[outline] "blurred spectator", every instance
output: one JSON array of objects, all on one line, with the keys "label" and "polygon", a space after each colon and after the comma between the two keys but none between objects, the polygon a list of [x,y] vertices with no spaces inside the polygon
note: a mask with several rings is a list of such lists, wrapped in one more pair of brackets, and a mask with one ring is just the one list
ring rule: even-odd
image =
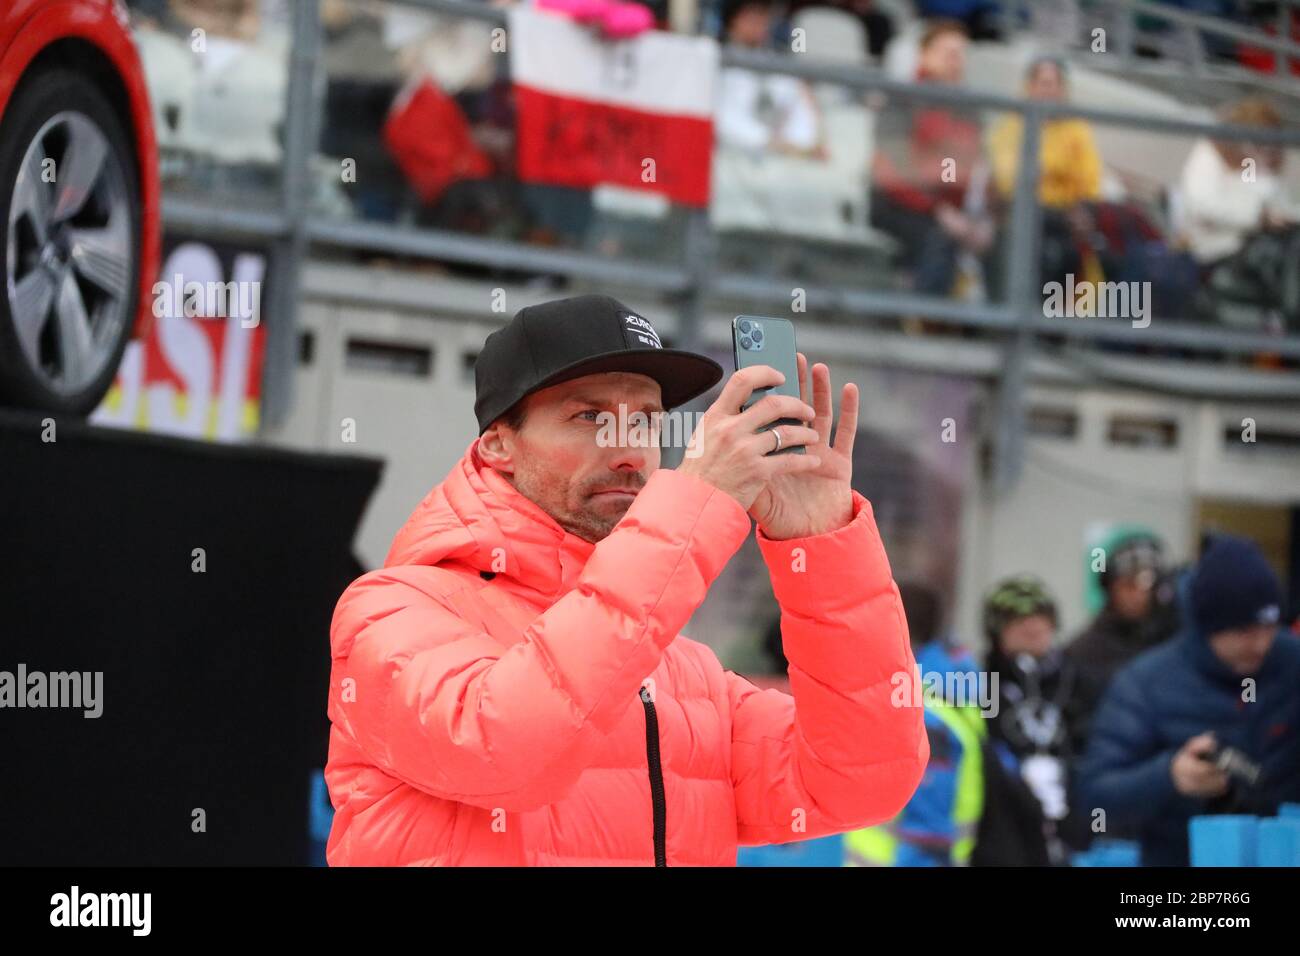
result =
[{"label": "blurred spectator", "polygon": [[1085,723],[1090,720],[1110,680],[1118,670],[1139,654],[1172,636],[1162,615],[1158,615],[1157,588],[1163,572],[1163,545],[1151,534],[1126,534],[1105,549],[1106,563],[1100,574],[1100,582],[1107,601],[1096,617],[1064,650],[1079,675],[1079,719]]},{"label": "blurred spectator", "polygon": [[940,632],[942,610],[938,593],[923,584],[903,582],[899,587],[918,668],[925,685],[925,723],[931,748],[930,761],[914,797],[892,822],[845,834],[845,864],[873,866],[1041,866],[1049,863],[1043,813],[1036,797],[1017,773],[1009,772],[990,742],[984,714],[968,701],[944,698],[933,675],[977,676],[971,657],[947,644]]},{"label": "blurred spectator", "polygon": [[915,0],[915,6],[919,16],[926,19],[937,18],[953,20],[961,23],[970,37],[978,41],[999,39],[1001,35],[999,21],[1000,15],[998,0]]},{"label": "blurred spectator", "polygon": [[875,0],[794,0],[788,8],[791,16],[802,10],[810,8],[830,8],[844,11],[854,16],[862,23],[866,48],[865,52],[874,60],[880,58],[896,32],[894,22],[887,12],[880,10]]},{"label": "blurred spectator", "polygon": [[[1281,177],[1285,157],[1281,147],[1201,138],[1194,146],[1182,172],[1180,194],[1184,236],[1195,259],[1207,266],[1222,262],[1242,249],[1250,235],[1258,231],[1285,226],[1295,221],[1295,209],[1288,200]],[[1281,129],[1282,121],[1276,109],[1264,98],[1252,97],[1233,104],[1220,113],[1222,123],[1268,129]]]},{"label": "blurred spectator", "polygon": [[[721,71],[715,116],[715,132],[720,145],[755,152],[769,151],[821,159],[826,158],[815,101],[807,85],[794,77],[730,68]],[[754,49],[771,48],[774,0],[730,0],[724,7],[724,35],[728,44]]]},{"label": "blurred spectator", "polygon": [[159,19],[164,28],[182,25],[188,30],[199,29],[208,34],[251,42],[257,39],[260,29],[260,12],[257,0],[167,0],[166,10],[161,12]]},{"label": "blurred spectator", "polygon": [[420,226],[513,238],[523,231],[520,211],[523,204],[511,170],[513,119],[503,59],[491,52],[489,24],[409,8],[389,7],[383,9],[382,27],[384,44],[392,50],[404,80],[383,121],[382,139],[404,177],[412,221]]},{"label": "blurred spectator", "polygon": [[[925,723],[931,754],[922,780],[907,806],[890,822],[844,834],[845,864],[875,866],[962,866],[970,863],[984,802],[982,739],[985,732],[977,710],[966,702],[949,702],[927,684],[925,699]],[[927,585],[905,582],[898,585],[914,653],[923,682],[932,673],[948,674],[950,668],[974,671],[974,662],[967,656],[955,655],[945,648],[939,630],[942,614],[939,594]],[[939,662],[943,670],[931,670],[920,663],[924,657]]]},{"label": "blurred spectator", "polygon": [[[410,219],[418,226],[553,246],[582,246],[588,233],[593,213],[590,189],[518,181],[515,169],[515,105],[507,59],[491,52],[491,24],[391,5],[384,8],[385,41],[394,48],[407,80],[385,120],[384,140],[403,171],[408,191],[419,201]],[[469,264],[449,264],[459,273],[480,274],[483,267]],[[514,272],[488,270],[488,274],[512,276]],[[600,8],[608,13],[613,7],[604,3]]]},{"label": "blurred spectator", "polygon": [[[965,648],[950,641],[942,632],[942,600],[937,590],[924,584],[903,581],[899,587],[911,636],[913,653],[922,674],[935,673],[946,675],[952,674],[964,677],[977,674],[979,666],[972,654]],[[949,702],[959,705],[970,702]]]},{"label": "blurred spectator", "polygon": [[[882,144],[902,137],[887,124],[898,113],[910,118],[904,155],[894,158],[886,147],[876,151],[874,175],[877,187],[871,204],[873,223],[899,241],[902,260],[913,268],[913,288],[924,294],[946,296],[952,293],[959,257],[964,250],[981,256],[991,247],[993,226],[976,211],[978,204],[968,188],[982,165],[979,125],[948,108],[923,106],[911,111],[882,110],[876,136]],[[932,22],[922,35],[916,83],[959,86],[964,78],[968,40],[965,28],[954,20]]]},{"label": "blurred spectator", "polygon": [[252,0],[167,0],[133,7],[134,37],[149,87],[163,183],[188,192],[234,195],[246,202],[257,202],[250,195],[273,190],[282,173],[284,116],[290,45],[283,5]]},{"label": "blurred spectator", "polygon": [[[1101,196],[1102,161],[1094,141],[1091,126],[1084,120],[1068,117],[1050,119],[1040,126],[1039,202],[1044,206],[1041,239],[1041,280],[1046,281],[1062,280],[1068,273],[1090,282],[1103,281],[1100,261],[1089,240],[1096,227],[1087,203]],[[1009,205],[1015,192],[1023,133],[1023,119],[1015,114],[1003,117],[990,133],[989,146],[994,183],[1003,206]],[[1065,62],[1054,56],[1042,56],[1031,61],[1026,72],[1025,94],[1028,99],[1056,103],[1067,101],[1068,91]],[[1003,245],[1009,240],[1008,230],[1003,229]],[[995,270],[995,280],[1001,279],[1001,269]]]},{"label": "blurred spectator", "polygon": [[339,0],[325,0],[321,8],[325,86],[324,122],[320,134],[320,150],[325,156],[351,158],[356,164],[356,180],[347,191],[352,210],[365,218],[395,220],[408,193],[404,176],[384,142],[383,127],[389,111],[405,78],[392,48],[385,43],[385,20],[370,10]]},{"label": "blurred spectator", "polygon": [[[1233,317],[1245,314],[1254,325],[1300,325],[1300,298],[1293,280],[1295,263],[1300,256],[1300,228],[1296,228],[1297,209],[1288,196],[1282,177],[1286,157],[1281,146],[1204,139],[1195,144],[1183,170],[1177,201],[1183,238],[1200,268],[1204,294],[1200,309],[1204,318],[1221,321],[1244,321]],[[1264,98],[1249,98],[1233,104],[1221,113],[1223,123],[1277,130],[1283,124],[1277,110]]]},{"label": "blurred spectator", "polygon": [[1260,549],[1247,540],[1225,535],[1212,540],[1190,577],[1187,593],[1187,621],[1177,638],[1143,654],[1116,674],[1094,720],[1089,748],[1078,769],[1080,791],[1089,806],[1105,811],[1107,825],[1138,828],[1143,865],[1188,865],[1188,821],[1192,816],[1217,813],[1274,814],[1279,803],[1300,800],[1300,640],[1281,627],[1281,589]]},{"label": "blurred spectator", "polygon": [[[1101,193],[1102,160],[1095,144],[1090,124],[1082,119],[1067,117],[1050,119],[1040,129],[1040,163],[1039,196],[1041,204],[1052,209],[1069,210],[1085,201],[1097,199]],[[989,144],[994,180],[1001,198],[1008,199],[1014,194],[1023,134],[1023,121],[1019,115],[1011,114],[1001,119],[990,133]],[[1061,103],[1068,99],[1066,67],[1062,59],[1052,56],[1042,56],[1033,60],[1025,73],[1025,98],[1044,102]]]},{"label": "blurred spectator", "polygon": [[990,731],[1007,768],[1018,772],[1040,803],[1046,822],[1049,848],[1053,862],[1065,863],[1065,840],[1077,821],[1067,819],[1072,809],[1068,798],[1069,766],[1078,747],[1078,680],[1073,664],[1053,642],[1059,621],[1055,602],[1040,580],[1027,575],[1007,578],[997,584],[984,601],[984,631],[991,645],[985,668],[998,676],[998,711],[991,721]]},{"label": "blurred spectator", "polygon": [[983,807],[969,864],[977,867],[1034,866],[1049,866],[1052,860],[1048,847],[1048,829],[1039,800],[1019,774],[1009,770],[987,734],[982,737],[981,764],[984,792]]}]

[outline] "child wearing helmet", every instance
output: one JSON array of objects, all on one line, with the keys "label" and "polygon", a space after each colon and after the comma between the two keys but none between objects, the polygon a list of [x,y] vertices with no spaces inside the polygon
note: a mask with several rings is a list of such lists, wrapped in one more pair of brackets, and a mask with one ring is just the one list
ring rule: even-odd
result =
[{"label": "child wearing helmet", "polygon": [[1020,774],[1039,801],[1046,822],[1049,848],[1054,862],[1066,863],[1065,835],[1078,829],[1069,798],[1069,766],[1082,741],[1078,740],[1078,683],[1075,668],[1057,645],[1058,615],[1056,602],[1041,580],[1029,575],[1018,575],[1001,580],[986,596],[983,609],[983,628],[990,647],[985,664],[992,678],[997,674],[998,708],[990,723],[990,733],[1006,766]]}]

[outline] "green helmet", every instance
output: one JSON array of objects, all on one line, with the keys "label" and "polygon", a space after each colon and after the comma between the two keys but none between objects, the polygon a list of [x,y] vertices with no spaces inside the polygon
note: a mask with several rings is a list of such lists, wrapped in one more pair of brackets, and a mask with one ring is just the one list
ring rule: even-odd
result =
[{"label": "green helmet", "polygon": [[[1083,582],[1085,610],[1091,614],[1099,612],[1108,602],[1107,588],[1114,573],[1125,575],[1148,567],[1159,574],[1164,562],[1164,544],[1154,530],[1143,524],[1113,522],[1095,527],[1087,537],[1083,554]],[[1135,559],[1139,567],[1131,566]]]},{"label": "green helmet", "polygon": [[1115,535],[1108,543],[1105,553],[1109,559],[1102,566],[1098,573],[1099,583],[1103,589],[1108,588],[1113,578],[1134,575],[1142,571],[1153,571],[1153,579],[1163,569],[1163,542],[1152,533],[1140,531]]},{"label": "green helmet", "polygon": [[984,602],[983,620],[985,633],[990,642],[995,642],[1003,629],[1013,621],[1038,614],[1048,616],[1055,624],[1057,620],[1057,609],[1055,601],[1044,583],[1036,577],[1029,575],[1017,575],[1001,580],[987,595]]}]

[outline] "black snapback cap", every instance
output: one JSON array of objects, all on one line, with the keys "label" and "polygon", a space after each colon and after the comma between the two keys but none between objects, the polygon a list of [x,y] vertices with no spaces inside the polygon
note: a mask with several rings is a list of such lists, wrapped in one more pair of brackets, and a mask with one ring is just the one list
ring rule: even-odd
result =
[{"label": "black snapback cap", "polygon": [[540,389],[583,376],[605,372],[630,372],[646,375],[660,384],[664,409],[674,408],[704,393],[722,378],[722,366],[708,357],[683,350],[663,348],[660,337],[648,320],[610,296],[587,294],[522,308],[507,325],[489,334],[475,362],[476,397],[475,412],[480,434],[524,397]]}]

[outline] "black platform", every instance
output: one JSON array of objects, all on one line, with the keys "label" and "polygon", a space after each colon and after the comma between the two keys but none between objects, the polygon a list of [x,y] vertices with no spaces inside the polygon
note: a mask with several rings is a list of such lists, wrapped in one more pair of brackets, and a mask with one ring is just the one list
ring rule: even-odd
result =
[{"label": "black platform", "polygon": [[[0,708],[0,864],[301,864],[308,861],[308,786],[326,757],[330,618],[339,593],[361,570],[352,555],[353,535],[382,468],[379,460],[297,453],[256,446],[224,446],[93,427],[71,420],[58,420],[56,442],[42,442],[41,416],[0,410],[0,529],[0,671],[103,672],[103,716],[88,720],[80,710]],[[196,547],[205,550],[206,572],[192,571]],[[206,833],[193,831],[196,808],[206,814]]]}]

